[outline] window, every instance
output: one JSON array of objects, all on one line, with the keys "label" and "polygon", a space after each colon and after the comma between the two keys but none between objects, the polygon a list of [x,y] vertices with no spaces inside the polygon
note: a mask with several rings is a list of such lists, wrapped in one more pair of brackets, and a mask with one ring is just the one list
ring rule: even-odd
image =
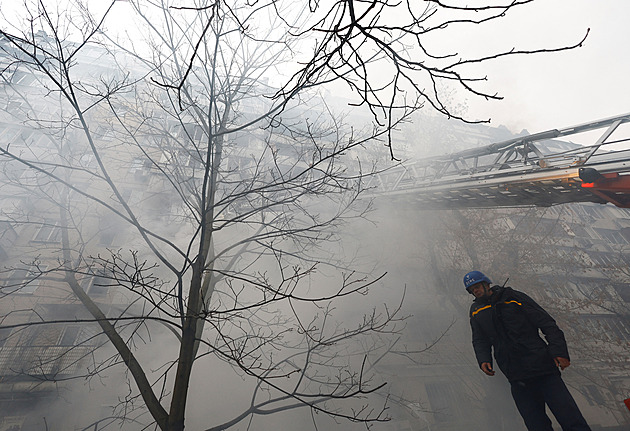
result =
[{"label": "window", "polygon": [[173,157],[169,151],[163,150],[160,159],[160,164],[164,164],[167,165],[171,163],[172,163],[172,159]]},{"label": "window", "polygon": [[39,286],[41,281],[41,272],[45,271],[45,268],[40,268],[34,271],[24,268],[13,270],[3,284],[5,286],[1,288],[2,294],[9,294],[13,293],[20,294],[31,294],[35,292]]},{"label": "window", "polygon": [[175,165],[178,167],[185,167],[200,168],[203,163],[198,153],[183,150],[171,151],[163,150],[160,159],[160,164],[168,166],[171,165]]},{"label": "window", "polygon": [[152,161],[148,159],[136,158],[132,161],[129,172],[133,174],[136,181],[144,183],[148,181],[150,169],[152,165]]},{"label": "window", "polygon": [[80,330],[78,331],[76,336],[74,345],[91,346],[96,346],[96,338],[102,333],[100,328],[98,324],[85,324],[80,326]]},{"label": "window", "polygon": [[46,325],[44,326],[35,326],[29,327],[25,335],[22,336],[20,341],[22,345],[32,347],[48,347],[57,345],[63,331],[62,327],[58,325]]},{"label": "window", "polygon": [[26,419],[26,416],[6,416],[0,419],[0,431],[18,431],[22,430],[22,428]]},{"label": "window", "polygon": [[131,164],[130,168],[130,172],[134,173],[140,171],[148,171],[152,166],[152,162],[150,159],[144,158],[134,158]]},{"label": "window", "polygon": [[615,230],[600,228],[592,228],[597,232],[599,236],[614,244],[619,244],[623,245],[629,243],[620,231]]},{"label": "window", "polygon": [[462,410],[465,403],[464,395],[451,382],[438,382],[434,383],[427,383],[425,387],[433,415],[437,423],[452,422],[465,415],[465,412]]},{"label": "window", "polygon": [[71,325],[65,327],[59,339],[57,345],[62,346],[74,346],[77,342],[78,337],[81,330],[81,327],[77,325]]},{"label": "window", "polygon": [[201,126],[194,124],[176,124],[172,129],[172,133],[175,137],[189,139],[193,141],[198,141],[202,140],[205,136],[204,130]]},{"label": "window", "polygon": [[34,131],[26,137],[23,132],[22,136],[23,138],[20,143],[37,152],[40,150],[50,148],[56,148],[56,142],[49,136],[39,132],[40,131]]},{"label": "window", "polygon": [[116,232],[108,229],[109,230],[104,230],[100,232],[99,239],[99,245],[105,246],[108,247],[112,245]]},{"label": "window", "polygon": [[143,160],[139,158],[135,158],[132,162],[130,169],[130,172],[134,172],[138,170],[142,170],[143,164]]},{"label": "window", "polygon": [[582,392],[585,397],[590,406],[601,405],[605,404],[605,400],[598,388],[594,385],[584,385]]},{"label": "window", "polygon": [[589,228],[585,226],[577,224],[572,224],[571,228],[575,234],[577,236],[581,238],[592,239],[599,239],[599,237],[596,232]]},{"label": "window", "polygon": [[61,242],[61,229],[58,222],[47,218],[38,231],[32,241],[41,242]]},{"label": "window", "polygon": [[630,328],[621,319],[608,317],[603,319],[603,325],[613,341],[620,342],[630,340]]},{"label": "window", "polygon": [[0,328],[0,348],[4,346],[9,338],[12,331],[12,329],[8,328]]},{"label": "window", "polygon": [[0,221],[0,259],[7,260],[9,256],[7,250],[11,249],[13,244],[17,238],[17,234],[11,225],[11,224],[5,221]]},{"label": "window", "polygon": [[20,134],[19,129],[13,127],[8,126],[4,128],[0,128],[0,141],[5,142],[11,143],[15,141],[17,136]]},{"label": "window", "polygon": [[612,286],[620,297],[626,302],[630,302],[630,285],[629,285],[625,283],[616,283],[612,285]]},{"label": "window", "polygon": [[86,279],[83,284],[83,288],[90,296],[94,298],[98,298],[105,297],[113,283],[111,279],[102,274],[100,275],[95,275]]},{"label": "window", "polygon": [[97,167],[97,163],[96,158],[94,154],[84,154],[79,158],[79,162],[80,166],[82,166],[86,168],[93,168]]},{"label": "window", "polygon": [[5,244],[12,245],[17,238],[17,234],[10,223],[6,221],[0,221],[0,242]]},{"label": "window", "polygon": [[6,108],[9,112],[18,110],[22,107],[24,102],[17,100],[14,99],[9,101]]},{"label": "window", "polygon": [[[140,190],[124,189],[120,192],[123,199],[128,205],[132,207],[138,205],[142,201],[143,197],[143,192]],[[114,196],[113,199],[117,199]]]}]

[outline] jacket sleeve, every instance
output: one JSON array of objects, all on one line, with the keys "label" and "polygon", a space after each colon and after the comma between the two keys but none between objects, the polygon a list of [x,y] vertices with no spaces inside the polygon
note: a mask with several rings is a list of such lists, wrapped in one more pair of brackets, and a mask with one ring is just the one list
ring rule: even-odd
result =
[{"label": "jacket sleeve", "polygon": [[514,292],[518,294],[518,299],[522,302],[523,308],[529,321],[536,327],[542,331],[549,346],[549,351],[552,357],[561,357],[570,359],[567,344],[562,330],[557,325],[555,320],[538,304],[530,297],[524,293],[520,292]]},{"label": "jacket sleeve", "polygon": [[472,333],[472,340],[473,348],[480,368],[482,363],[486,362],[493,363],[492,359],[491,348],[491,341],[479,326],[475,320],[471,315],[470,322]]}]

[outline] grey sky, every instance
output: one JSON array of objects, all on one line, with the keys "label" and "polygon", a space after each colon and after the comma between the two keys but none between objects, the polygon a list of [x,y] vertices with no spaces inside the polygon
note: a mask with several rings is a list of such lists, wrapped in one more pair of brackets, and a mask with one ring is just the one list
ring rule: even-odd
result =
[{"label": "grey sky", "polygon": [[627,45],[630,40],[630,27],[626,24],[630,13],[630,1],[624,0],[543,0],[522,7],[516,20],[508,21],[501,31],[508,32],[504,36],[521,35],[522,48],[534,48],[536,43],[550,47],[578,42],[588,27],[591,33],[582,47],[569,52],[517,57],[494,63],[488,73],[493,86],[505,99],[498,102],[488,102],[468,100],[470,109],[469,113],[476,118],[491,118],[494,126],[503,124],[515,132],[525,129],[534,132],[574,125],[630,112],[630,59],[627,55]]},{"label": "grey sky", "polygon": [[[464,35],[450,46],[459,46],[466,43],[489,46],[484,53],[515,47],[519,49],[550,48],[577,43],[590,27],[590,34],[581,48],[566,52],[512,57],[487,63],[483,67],[482,75],[488,74],[488,87],[505,98],[500,101],[486,101],[465,95],[469,108],[469,116],[473,119],[492,119],[491,125],[496,126],[503,124],[516,133],[524,129],[534,132],[574,125],[630,112],[630,81],[627,76],[630,71],[630,60],[626,54],[626,45],[630,40],[630,26],[626,25],[630,13],[630,0],[538,0],[516,8],[493,28],[484,26],[484,33],[471,40],[469,33]],[[125,5],[117,7],[123,21]]]},{"label": "grey sky", "polygon": [[[541,54],[533,56],[517,56],[485,63],[479,74],[488,76],[488,91],[496,92],[505,99],[498,101],[486,101],[463,94],[469,107],[468,115],[470,119],[491,119],[493,126],[504,125],[516,133],[524,129],[534,132],[574,125],[630,112],[630,81],[628,77],[630,66],[626,45],[630,40],[630,27],[626,24],[630,13],[630,0],[537,0],[516,8],[494,26],[484,26],[482,33],[473,37],[468,33],[454,34],[454,40],[449,40],[446,44],[458,50],[480,49],[485,55],[514,47],[518,49],[550,48],[577,43],[590,27],[590,34],[582,47],[568,52]],[[134,27],[125,2],[114,7],[114,17],[106,24],[133,32]]]}]

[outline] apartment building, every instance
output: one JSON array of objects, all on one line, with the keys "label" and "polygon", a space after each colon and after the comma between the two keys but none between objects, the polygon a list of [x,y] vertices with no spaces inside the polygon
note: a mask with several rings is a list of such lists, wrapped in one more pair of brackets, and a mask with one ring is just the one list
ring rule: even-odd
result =
[{"label": "apartment building", "polygon": [[[501,374],[490,379],[478,370],[471,343],[468,312],[472,298],[463,288],[462,276],[472,269],[480,269],[490,276],[494,284],[506,284],[531,295],[552,314],[567,337],[573,365],[564,372],[564,377],[593,430],[623,430],[630,424],[630,415],[622,401],[630,395],[630,381],[628,372],[630,339],[630,279],[627,269],[630,260],[629,211],[609,204],[564,204],[547,208],[435,211],[424,211],[411,205],[388,213],[391,239],[408,245],[385,264],[391,274],[404,274],[399,282],[407,284],[406,309],[411,315],[403,341],[406,350],[419,353],[381,364],[382,371],[390,376],[393,392],[400,391],[407,397],[394,406],[395,430],[514,430],[525,429],[511,399],[509,385]],[[482,268],[471,268],[473,260],[478,261]]]}]

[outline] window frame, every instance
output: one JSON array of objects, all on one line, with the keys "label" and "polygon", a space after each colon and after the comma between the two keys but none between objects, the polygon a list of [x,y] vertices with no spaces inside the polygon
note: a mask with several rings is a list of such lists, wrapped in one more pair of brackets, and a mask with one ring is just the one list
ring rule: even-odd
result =
[{"label": "window frame", "polygon": [[[45,219],[33,237],[31,241],[41,243],[61,243],[61,228],[59,220]],[[46,235],[46,230],[49,232]]]}]

